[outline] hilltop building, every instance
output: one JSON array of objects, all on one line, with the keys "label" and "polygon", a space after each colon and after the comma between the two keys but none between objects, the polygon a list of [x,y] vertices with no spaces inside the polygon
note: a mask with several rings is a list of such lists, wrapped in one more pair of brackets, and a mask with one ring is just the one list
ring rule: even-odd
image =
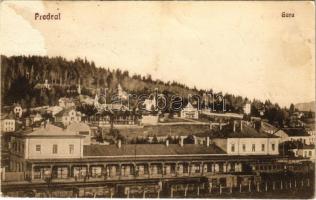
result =
[{"label": "hilltop building", "polygon": [[143,104],[145,106],[145,110],[150,112],[151,111],[155,110],[156,108],[156,98],[154,94],[152,98],[145,99],[145,100]]},{"label": "hilltop building", "polygon": [[188,102],[187,106],[181,110],[181,115],[180,113],[181,118],[187,118],[194,119],[198,119],[199,116],[198,109],[193,107],[191,103],[189,102]]},{"label": "hilltop building", "polygon": [[282,128],[273,134],[281,138],[281,142],[290,141],[299,141],[303,143],[304,144],[313,144],[314,138],[313,136],[309,135],[307,131],[303,128]]},{"label": "hilltop building", "polygon": [[61,123],[65,126],[67,126],[71,124],[76,122],[77,123],[81,121],[82,114],[80,113],[82,112],[77,111],[73,108],[67,108],[69,109],[65,109],[55,115],[55,122],[57,123]]},{"label": "hilltop building", "polygon": [[4,115],[2,119],[1,120],[1,132],[14,132],[16,129],[16,121],[13,115],[12,114],[8,114],[10,115],[5,116]]},{"label": "hilltop building", "polygon": [[120,99],[128,99],[128,95],[127,92],[124,91],[120,83],[119,85],[118,83],[117,94]]},{"label": "hilltop building", "polygon": [[23,111],[23,110],[20,104],[14,104],[13,107],[13,112],[15,115],[15,117],[20,118],[22,117]]}]

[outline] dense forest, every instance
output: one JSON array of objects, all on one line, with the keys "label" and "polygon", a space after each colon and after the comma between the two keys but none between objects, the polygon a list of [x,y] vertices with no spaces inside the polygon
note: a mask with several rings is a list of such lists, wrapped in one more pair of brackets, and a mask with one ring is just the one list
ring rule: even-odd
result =
[{"label": "dense forest", "polygon": [[[157,88],[160,93],[169,96],[176,94],[182,97],[186,100],[189,94],[202,96],[206,93],[213,93],[211,88],[207,91],[189,87],[183,84],[175,82],[164,82],[160,80],[153,80],[151,75],[143,76],[135,74],[130,75],[128,71],[125,71],[96,67],[94,62],[79,58],[70,61],[60,57],[26,56],[15,56],[9,57],[1,55],[1,97],[2,105],[11,105],[14,103],[20,103],[24,108],[46,105],[56,105],[60,97],[77,95],[75,91],[79,82],[82,88],[82,94],[93,97],[99,88],[107,88],[107,93],[114,94],[119,83],[126,92],[136,94],[150,94]],[[282,125],[284,120],[288,116],[290,111],[285,108],[280,108],[279,104],[274,104],[267,100],[264,102],[257,100],[251,100],[230,94],[217,93],[218,96],[224,96],[225,102],[226,110],[231,112],[242,113],[245,102],[251,102],[251,116],[260,116],[260,111],[264,113],[264,116],[272,122],[276,122]],[[50,90],[43,90],[41,86],[45,83],[46,79],[51,86]],[[220,106],[220,102],[215,102],[217,106]]]}]

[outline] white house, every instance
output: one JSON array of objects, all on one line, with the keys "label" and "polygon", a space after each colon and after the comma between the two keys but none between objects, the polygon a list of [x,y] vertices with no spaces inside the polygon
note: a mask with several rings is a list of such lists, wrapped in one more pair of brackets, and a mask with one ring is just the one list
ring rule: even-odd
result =
[{"label": "white house", "polygon": [[243,109],[245,114],[248,115],[251,113],[251,104],[250,103],[246,103]]},{"label": "white house", "polygon": [[142,104],[145,106],[145,110],[148,111],[154,111],[152,110],[156,109],[156,100],[155,95],[152,99],[148,98],[150,99],[145,99],[144,103]]},{"label": "white house", "polygon": [[125,92],[120,84],[118,84],[118,89],[117,87],[118,93],[117,94],[120,99],[127,99],[128,97],[128,96],[127,92]]},{"label": "white house", "polygon": [[16,117],[21,118],[23,113],[23,109],[22,109],[21,105],[17,104],[15,105],[14,105],[13,109],[13,113],[14,113]]},{"label": "white house", "polygon": [[185,118],[198,119],[199,113],[198,114],[198,109],[194,108],[190,102],[188,102],[187,106],[181,110],[181,115],[180,113],[181,118]]},{"label": "white house", "polygon": [[55,116],[55,122],[60,123],[61,123],[65,126],[67,126],[72,123],[77,122],[77,123],[81,121],[81,116],[82,116],[81,112],[77,111],[74,109],[72,108],[68,108],[70,109],[65,109],[57,114]]},{"label": "white house", "polygon": [[311,137],[304,128],[283,128],[285,129],[281,129],[273,134],[281,138],[281,142],[290,141],[299,141],[303,143],[304,144],[311,144]]},{"label": "white house", "polygon": [[4,132],[14,132],[16,128],[16,126],[15,119],[13,118],[6,118],[2,120],[1,123],[1,131]]},{"label": "white house", "polygon": [[213,133],[210,142],[214,143],[222,149],[227,152],[228,155],[275,155],[279,154],[278,145],[279,147],[280,138],[276,136],[261,132],[259,132],[255,129],[247,125],[241,121],[239,126],[237,127],[235,123],[232,127],[227,126],[218,132]]},{"label": "white house", "polygon": [[36,159],[45,159],[70,158],[83,158],[83,145],[84,136],[78,134],[74,132],[60,128],[50,124],[48,124],[34,131],[29,130],[22,133],[15,133],[11,140],[10,159],[10,171],[26,171],[26,166],[27,160]]},{"label": "white house", "polygon": [[292,149],[292,153],[293,152],[295,157],[308,158],[312,161],[315,162],[315,145],[303,145],[302,147],[294,149]]}]

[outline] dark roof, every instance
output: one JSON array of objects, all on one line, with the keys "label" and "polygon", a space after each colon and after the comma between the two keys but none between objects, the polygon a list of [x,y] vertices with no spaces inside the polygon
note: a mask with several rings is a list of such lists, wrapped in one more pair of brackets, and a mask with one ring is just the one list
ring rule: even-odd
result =
[{"label": "dark roof", "polygon": [[163,156],[170,155],[170,156],[175,155],[194,155],[203,154],[207,155],[212,154],[225,154],[227,153],[215,145],[210,145],[208,148],[206,145],[190,144],[186,144],[182,147],[178,144],[169,144],[168,148],[165,144],[136,144],[138,145],[130,144],[122,145],[120,149],[115,145],[85,145],[83,151],[83,155],[86,156],[132,156],[136,155],[149,156],[159,156],[159,155]]},{"label": "dark roof", "polygon": [[310,136],[304,128],[283,128],[285,129],[281,129],[289,136],[295,137],[296,136]]},{"label": "dark roof", "polygon": [[19,132],[15,132],[17,133],[14,135],[21,137],[84,137],[74,132],[55,126],[51,124],[47,124],[45,127],[41,127],[35,130],[29,129]]},{"label": "dark roof", "polygon": [[70,111],[74,110],[76,112],[76,116],[78,116],[78,111],[76,111],[74,107],[69,108],[65,109],[64,109],[56,114],[55,117],[57,117],[68,116]]},{"label": "dark roof", "polygon": [[304,144],[301,148],[298,149],[315,149],[315,145],[313,144],[308,145]]},{"label": "dark roof", "polygon": [[240,127],[236,127],[236,131],[234,133],[232,126],[232,125],[223,126],[222,130],[215,130],[213,129],[210,133],[210,137],[213,138],[278,138],[277,136],[265,133],[257,130],[243,123],[242,127],[242,131]]}]

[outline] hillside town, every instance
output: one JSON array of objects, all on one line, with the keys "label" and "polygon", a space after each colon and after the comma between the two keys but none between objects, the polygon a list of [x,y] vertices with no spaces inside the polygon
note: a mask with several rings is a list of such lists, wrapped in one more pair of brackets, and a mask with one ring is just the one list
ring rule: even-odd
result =
[{"label": "hillside town", "polygon": [[[214,110],[209,98],[201,97],[202,105],[191,94],[178,109],[164,111],[161,105],[164,101],[162,93],[155,89],[139,102],[137,107],[130,107],[129,94],[119,82],[113,94],[107,94],[108,88],[97,88],[92,96],[82,94],[82,85],[79,80],[76,85],[66,92],[73,94],[59,98],[57,104],[25,108],[18,102],[2,107],[1,118],[1,191],[3,196],[16,197],[88,197],[157,198],[161,197],[175,198],[198,197],[258,197],[263,194],[273,197],[292,197],[289,195],[299,195],[303,198],[314,195],[315,149],[315,113],[311,111],[301,111],[292,107],[287,121],[282,122],[282,127],[267,120],[263,115],[253,116],[251,101],[244,103],[242,113],[227,111],[223,102],[223,110]],[[51,90],[55,85],[47,79],[36,86],[43,91]],[[264,107],[259,112],[265,113]]]}]

